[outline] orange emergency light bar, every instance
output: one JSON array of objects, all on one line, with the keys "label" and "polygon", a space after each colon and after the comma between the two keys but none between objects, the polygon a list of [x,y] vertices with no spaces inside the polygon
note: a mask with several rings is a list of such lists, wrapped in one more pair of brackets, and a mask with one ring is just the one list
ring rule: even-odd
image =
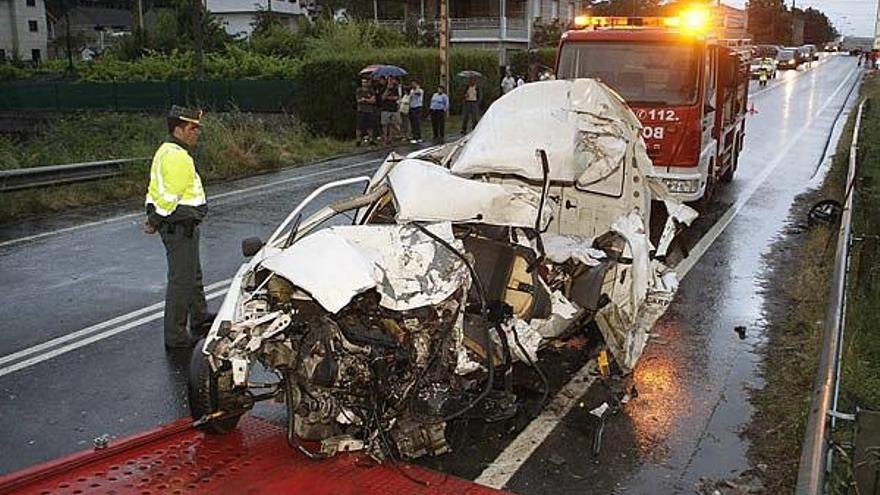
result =
[{"label": "orange emergency light bar", "polygon": [[672,17],[608,17],[576,16],[574,25],[581,29],[620,28],[656,28],[677,29],[689,34],[706,34],[712,26],[712,16],[709,8],[700,5],[696,5],[682,10],[678,16]]}]

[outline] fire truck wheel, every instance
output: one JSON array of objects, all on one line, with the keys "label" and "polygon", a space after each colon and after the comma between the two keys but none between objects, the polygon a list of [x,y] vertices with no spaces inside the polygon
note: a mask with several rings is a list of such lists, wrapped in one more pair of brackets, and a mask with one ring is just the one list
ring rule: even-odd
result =
[{"label": "fire truck wheel", "polygon": [[[226,368],[215,373],[211,368],[208,358],[201,350],[206,342],[202,338],[196,345],[193,351],[190,363],[188,381],[188,396],[191,415],[193,419],[198,420],[221,410],[221,404],[231,406],[239,402],[236,394],[232,392],[232,372],[227,363]],[[238,413],[205,422],[200,428],[210,433],[225,434],[235,429],[243,412]],[[228,409],[235,410],[233,406]]]},{"label": "fire truck wheel", "polygon": [[713,197],[715,193],[717,181],[714,160],[709,165],[709,170],[707,176],[707,182],[703,196],[695,202],[695,206],[698,211],[703,212],[708,211],[710,205],[711,205]]},{"label": "fire truck wheel", "polygon": [[730,166],[720,178],[721,182],[725,183],[729,183],[733,181],[735,170],[734,166]]}]

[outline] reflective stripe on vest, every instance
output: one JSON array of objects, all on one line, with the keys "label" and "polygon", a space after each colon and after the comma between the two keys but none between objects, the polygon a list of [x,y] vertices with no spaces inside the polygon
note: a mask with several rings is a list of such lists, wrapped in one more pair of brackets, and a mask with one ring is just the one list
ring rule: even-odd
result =
[{"label": "reflective stripe on vest", "polygon": [[185,149],[174,143],[166,142],[161,145],[155,154],[152,162],[150,174],[150,181],[145,203],[154,205],[157,215],[168,216],[180,205],[197,206],[204,205],[206,201],[204,190],[199,176],[195,169],[192,158]]}]

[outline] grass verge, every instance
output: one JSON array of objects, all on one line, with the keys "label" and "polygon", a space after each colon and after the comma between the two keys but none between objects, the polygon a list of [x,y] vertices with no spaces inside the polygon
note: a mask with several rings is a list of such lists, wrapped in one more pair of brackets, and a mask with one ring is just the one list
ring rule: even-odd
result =
[{"label": "grass verge", "polygon": [[[829,282],[835,259],[837,226],[805,228],[806,213],[812,204],[826,198],[842,200],[845,194],[845,182],[855,114],[853,114],[846,125],[834,156],[832,166],[821,188],[804,194],[797,199],[792,209],[791,233],[776,243],[766,260],[771,271],[765,290],[767,305],[765,310],[768,323],[767,340],[762,350],[763,357],[762,372],[766,387],[752,392],[752,402],[756,411],[745,433],[751,442],[750,457],[766,493],[794,493],[800,451],[804,433],[822,337],[822,327],[827,306]],[[863,95],[877,90],[876,81],[867,80],[862,89]]]},{"label": "grass verge", "polygon": [[[304,164],[357,150],[354,142],[315,136],[294,117],[286,115],[259,115],[237,112],[206,115],[200,143],[193,155],[202,180],[209,184],[220,181]],[[81,113],[66,116],[42,127],[33,138],[25,142],[16,142],[0,135],[0,170],[128,157],[150,157],[167,134],[163,117],[150,114]],[[78,207],[100,205],[120,200],[139,199],[144,195],[149,178],[149,162],[130,165],[126,174],[105,180],[0,194],[0,224],[9,223],[31,217]],[[457,134],[461,124],[460,116],[451,116],[446,123],[447,136]],[[422,135],[426,142],[430,142],[431,124],[426,119],[422,124]]]},{"label": "grass verge", "polygon": [[[853,413],[857,408],[880,411],[880,289],[880,241],[876,237],[880,232],[880,190],[877,185],[880,180],[880,77],[875,73],[864,81],[863,94],[869,100],[864,110],[858,146],[857,176],[853,202],[851,257],[847,291],[847,312],[841,372],[841,382],[839,410]],[[831,493],[858,493],[854,481],[851,450],[838,447]],[[835,437],[841,446],[852,438],[852,423],[841,422]],[[869,471],[880,472],[876,463],[864,467]]]}]

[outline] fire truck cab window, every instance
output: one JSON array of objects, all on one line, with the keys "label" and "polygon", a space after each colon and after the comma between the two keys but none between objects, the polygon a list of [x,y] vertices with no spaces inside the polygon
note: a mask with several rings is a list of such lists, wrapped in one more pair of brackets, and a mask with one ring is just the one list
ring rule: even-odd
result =
[{"label": "fire truck cab window", "polygon": [[697,98],[700,56],[694,46],[670,44],[652,44],[632,42],[575,42],[563,44],[559,65],[559,77],[567,79],[582,78],[598,78],[615,90],[629,103],[653,103],[669,105],[692,105]]}]

